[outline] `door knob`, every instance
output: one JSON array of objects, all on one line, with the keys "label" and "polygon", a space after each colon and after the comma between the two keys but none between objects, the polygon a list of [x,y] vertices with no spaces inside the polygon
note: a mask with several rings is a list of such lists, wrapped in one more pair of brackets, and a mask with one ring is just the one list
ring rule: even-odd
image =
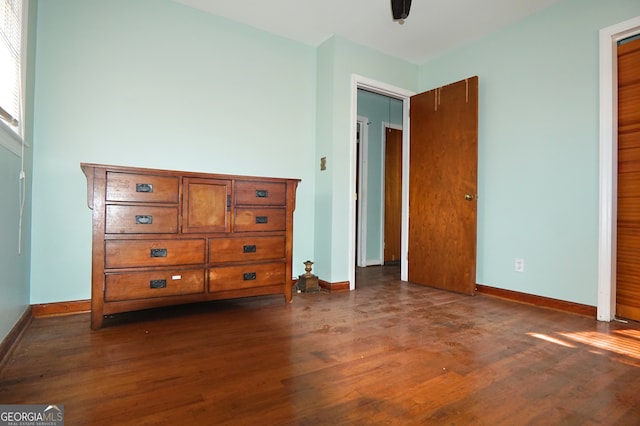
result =
[{"label": "door knob", "polygon": [[474,196],[470,194],[465,194],[464,199],[468,201],[472,201],[474,198]]}]

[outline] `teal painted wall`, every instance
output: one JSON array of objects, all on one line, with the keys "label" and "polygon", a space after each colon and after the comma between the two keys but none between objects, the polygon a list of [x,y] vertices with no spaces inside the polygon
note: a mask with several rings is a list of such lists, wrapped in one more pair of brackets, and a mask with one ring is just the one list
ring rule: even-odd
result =
[{"label": "teal painted wall", "polygon": [[[22,253],[18,253],[19,206],[18,195],[18,179],[20,171],[20,157],[0,145],[0,198],[4,201],[0,202],[0,272],[0,295],[0,343],[29,306],[29,256],[30,252],[29,241],[29,209],[25,210],[23,229]],[[30,183],[30,166],[26,170]],[[30,158],[26,158],[26,162],[30,164]],[[25,151],[30,152],[30,148]]]},{"label": "teal painted wall", "polygon": [[315,173],[316,49],[165,0],[59,0],[39,2],[35,105],[32,263],[31,272],[31,304],[90,298],[91,214],[86,201],[86,181],[78,164],[86,162],[193,171],[300,178],[294,232],[294,275],[304,273],[303,261],[313,257]]},{"label": "teal painted wall", "polygon": [[[566,0],[516,24],[420,65],[420,90],[423,91],[473,75],[479,75],[479,173],[477,282],[486,285],[591,305],[597,304],[598,205],[598,130],[599,111],[598,30],[640,15],[640,3],[636,0]],[[514,272],[515,257],[525,259],[524,273]]]},{"label": "teal painted wall", "polygon": [[[317,256],[323,256],[325,263],[314,264],[314,269],[322,279],[335,283],[348,281],[351,258],[349,253],[350,227],[350,208],[356,203],[349,184],[351,179],[355,174],[355,165],[350,163],[351,149],[351,135],[355,130],[355,124],[351,123],[352,79],[354,74],[407,90],[412,91],[417,89],[418,66],[353,43],[340,37],[332,37],[319,47],[318,68],[325,74],[321,77],[319,71],[318,96],[332,96],[324,102],[318,104],[318,115],[323,117],[323,122],[318,124],[324,133],[318,133],[317,150],[327,154],[327,171],[316,173],[330,191],[323,192],[316,197],[317,202],[316,217],[330,218],[331,228],[318,227],[316,233],[325,235],[325,239],[330,238],[330,244],[323,247],[318,239],[315,251]],[[330,202],[321,204],[330,193]],[[322,252],[328,245],[330,253]],[[331,95],[319,95],[322,91]]]},{"label": "teal painted wall", "polygon": [[366,166],[367,172],[367,193],[365,198],[367,216],[366,225],[366,243],[367,265],[378,265],[384,263],[384,255],[381,243],[383,239],[382,221],[384,217],[384,178],[383,174],[384,152],[384,146],[383,123],[389,123],[398,128],[402,128],[402,101],[362,90],[358,90],[357,105],[358,115],[368,119],[368,133]]},{"label": "teal painted wall", "polygon": [[[317,49],[316,60],[317,64],[316,81],[317,100],[316,119],[316,148],[313,168],[315,175],[315,195],[314,204],[315,208],[314,241],[314,258],[307,259],[314,261],[313,272],[321,279],[328,281],[331,275],[332,231],[332,218],[331,213],[333,205],[332,195],[333,187],[332,174],[334,166],[332,161],[333,125],[332,107],[334,100],[333,86],[334,76],[334,39],[329,39]],[[329,158],[325,170],[320,170],[320,158]]]},{"label": "teal painted wall", "polygon": [[26,193],[23,215],[22,232],[22,241],[19,247],[20,210],[19,193],[19,178],[22,162],[19,156],[0,145],[0,206],[0,342],[6,337],[30,304],[30,279],[29,275],[31,246],[31,213],[32,151],[33,94],[35,42],[37,11],[37,4],[31,4],[28,13],[27,62],[26,66],[25,138],[27,145],[24,152],[25,189]]}]

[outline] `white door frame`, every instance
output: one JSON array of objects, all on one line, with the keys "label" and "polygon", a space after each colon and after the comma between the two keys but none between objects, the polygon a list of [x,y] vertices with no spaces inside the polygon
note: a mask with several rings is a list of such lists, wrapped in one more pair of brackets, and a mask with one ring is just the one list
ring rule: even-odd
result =
[{"label": "white door frame", "polygon": [[615,25],[601,29],[599,35],[600,67],[600,127],[599,160],[599,237],[598,272],[597,319],[601,321],[610,321],[615,318],[616,306],[616,242],[617,230],[616,226],[617,212],[617,151],[618,147],[617,120],[617,42],[628,37],[640,34],[640,16]]},{"label": "white door frame", "polygon": [[352,129],[350,137],[350,192],[351,196],[349,206],[349,230],[348,234],[349,254],[349,276],[350,290],[355,290],[355,273],[356,255],[355,251],[356,225],[355,209],[356,171],[356,134],[354,124],[357,120],[357,89],[364,89],[376,93],[402,100],[403,104],[403,164],[402,189],[401,271],[401,279],[405,281],[408,279],[408,261],[407,257],[408,251],[408,196],[409,172],[408,168],[409,160],[409,99],[416,93],[358,75],[352,74],[351,85],[351,101],[350,128]]},{"label": "white door frame", "polygon": [[357,121],[360,125],[360,154],[357,160],[359,162],[358,166],[359,174],[356,178],[358,181],[357,203],[359,215],[357,222],[357,266],[362,267],[367,266],[367,231],[367,212],[366,208],[367,192],[368,187],[367,182],[368,173],[367,172],[368,163],[367,159],[368,151],[368,118],[363,116],[358,116]]}]

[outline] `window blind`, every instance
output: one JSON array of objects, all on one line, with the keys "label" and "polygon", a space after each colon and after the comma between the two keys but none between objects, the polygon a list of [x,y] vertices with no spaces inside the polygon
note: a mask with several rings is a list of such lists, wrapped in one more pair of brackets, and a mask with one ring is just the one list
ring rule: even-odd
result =
[{"label": "window blind", "polygon": [[21,56],[23,0],[0,0],[0,118],[12,127],[17,129],[21,116],[21,108],[20,104],[21,96]]}]

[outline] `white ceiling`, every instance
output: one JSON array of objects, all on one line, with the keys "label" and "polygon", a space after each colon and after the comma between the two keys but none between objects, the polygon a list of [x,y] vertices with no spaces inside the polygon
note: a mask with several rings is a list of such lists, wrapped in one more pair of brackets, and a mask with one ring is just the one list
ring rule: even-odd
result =
[{"label": "white ceiling", "polygon": [[390,0],[173,0],[183,4],[316,47],[332,35],[338,35],[358,44],[368,46],[377,50],[418,64],[438,54],[509,25],[556,3],[561,0],[413,0],[409,17],[402,25],[392,20]]}]

